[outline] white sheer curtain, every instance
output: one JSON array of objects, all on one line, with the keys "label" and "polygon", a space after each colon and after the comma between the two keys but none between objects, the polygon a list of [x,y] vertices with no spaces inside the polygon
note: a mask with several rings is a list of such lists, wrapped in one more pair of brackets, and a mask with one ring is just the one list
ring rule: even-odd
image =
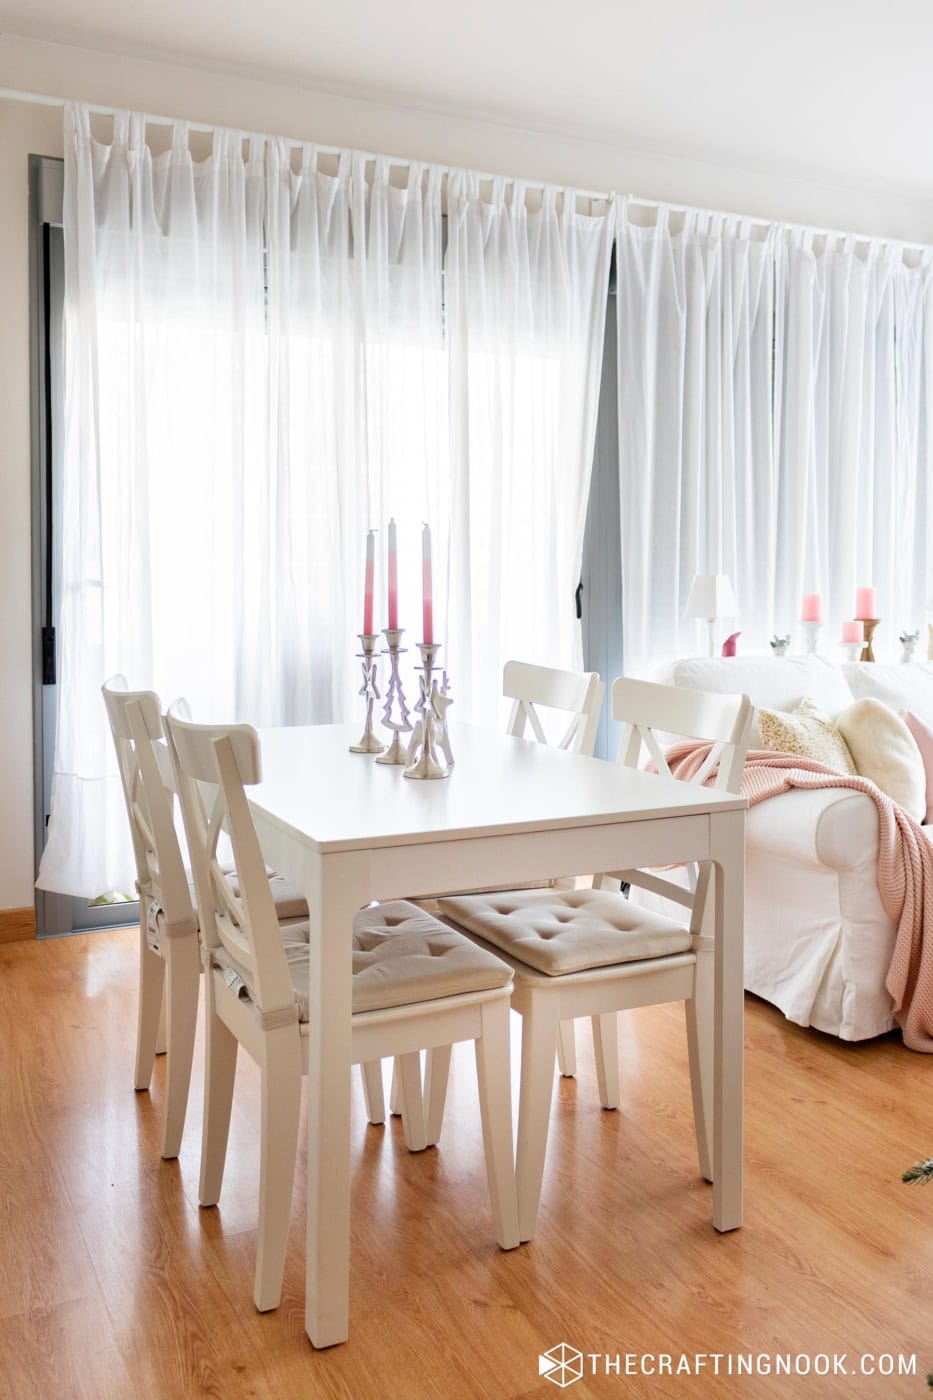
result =
[{"label": "white sheer curtain", "polygon": [[[276,692],[283,697],[285,720],[345,718],[358,713],[358,668],[353,641],[362,624],[363,542],[370,526],[379,529],[384,560],[384,525],[394,516],[399,532],[399,609],[409,645],[420,635],[422,522],[433,525],[438,619],[444,618],[447,537],[449,532],[447,370],[443,331],[441,172],[418,163],[396,168],[379,158],[368,179],[363,156],[342,152],[335,173],[324,172],[317,148],[276,141],[268,153],[268,263],[271,426],[269,482],[278,502],[280,528],[272,554],[287,618],[275,642]],[[377,570],[376,628],[385,625],[384,571]]]},{"label": "white sheer curtain", "polygon": [[582,663],[581,631],[574,615],[574,592],[579,579],[588,490],[593,455],[613,226],[610,206],[596,214],[580,213],[574,191],[528,190],[521,181],[493,180],[488,193],[479,177],[458,171],[449,179],[446,300],[451,392],[451,511],[457,527],[451,538],[451,598],[448,654],[454,659],[458,716],[494,725],[500,719],[496,685],[489,682],[510,656],[568,668]]},{"label": "white sheer curtain", "polygon": [[617,223],[617,307],[624,656],[628,674],[646,673],[656,663],[696,650],[695,623],[682,617],[694,573],[723,573],[732,578],[744,624],[769,625],[773,583],[776,509],[771,427],[771,374],[773,319],[773,251],[771,239],[755,238],[748,222],[694,213],[675,216],[662,205],[652,226],[641,226],[623,204]]},{"label": "white sheer curtain", "polygon": [[132,887],[133,865],[123,802],[98,687],[115,670],[170,699],[186,693],[197,714],[269,723],[327,721],[358,713],[354,634],[361,629],[364,532],[394,513],[400,523],[402,622],[413,627],[420,596],[418,533],[425,517],[434,525],[442,580],[447,533],[447,375],[443,341],[440,176],[415,165],[399,174],[380,162],[369,181],[361,160],[345,153],[335,174],[323,173],[316,150],[216,130],[207,160],[193,159],[184,123],[174,126],[169,150],[156,157],[147,143],[144,118],[117,115],[109,145],[93,140],[86,107],[68,106],[65,120],[66,430],[62,527],[59,716],[49,838],[38,877],[41,887],[79,896]]},{"label": "white sheer curtain", "polygon": [[636,674],[696,649],[695,623],[682,616],[694,573],[727,573],[733,581],[739,616],[722,622],[721,633],[741,628],[741,649],[766,651],[772,630],[796,634],[803,593],[822,593],[828,650],[840,639],[842,621],[853,616],[857,584],[875,585],[892,656],[900,628],[923,625],[926,601],[933,592],[933,449],[929,417],[933,399],[933,304],[929,256],[909,267],[896,247],[850,239],[823,239],[777,225],[763,231],[747,221],[689,211],[675,216],[662,205],[650,227],[634,222],[634,210],[620,207],[617,227],[620,456],[624,649],[626,670]]},{"label": "white sheer curtain", "polygon": [[777,523],[779,544],[774,613],[786,628],[798,617],[803,592],[821,592],[825,615],[837,641],[841,621],[853,615],[856,586],[874,585],[891,652],[901,627],[923,625],[931,562],[929,516],[931,468],[927,418],[933,390],[929,352],[931,329],[930,282],[927,266],[907,267],[899,251],[882,245],[830,240],[817,249],[812,234],[789,232],[781,239],[776,266],[779,310],[775,363],[775,435],[779,493]]}]

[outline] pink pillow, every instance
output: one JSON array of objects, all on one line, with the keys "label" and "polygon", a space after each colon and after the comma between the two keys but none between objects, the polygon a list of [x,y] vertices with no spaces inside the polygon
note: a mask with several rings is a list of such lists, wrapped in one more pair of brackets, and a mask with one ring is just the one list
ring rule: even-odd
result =
[{"label": "pink pillow", "polygon": [[913,712],[904,711],[901,715],[916,742],[922,757],[926,777],[927,803],[925,823],[933,823],[933,730]]}]

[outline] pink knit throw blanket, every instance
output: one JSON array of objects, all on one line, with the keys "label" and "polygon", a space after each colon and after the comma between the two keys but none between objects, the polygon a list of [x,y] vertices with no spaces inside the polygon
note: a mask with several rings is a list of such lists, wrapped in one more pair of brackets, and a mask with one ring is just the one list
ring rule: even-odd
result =
[{"label": "pink knit throw blanket", "polygon": [[[751,806],[792,789],[844,788],[865,793],[877,806],[879,826],[878,890],[885,912],[898,928],[895,946],[885,985],[895,1001],[895,1014],[906,1045],[916,1051],[933,1052],[933,844],[920,824],[866,778],[847,775],[797,755],[752,749],[747,755],[741,791]],[[665,755],[674,777],[688,781],[698,770],[709,752],[710,745],[678,744]],[[715,772],[705,781],[714,781]]]}]

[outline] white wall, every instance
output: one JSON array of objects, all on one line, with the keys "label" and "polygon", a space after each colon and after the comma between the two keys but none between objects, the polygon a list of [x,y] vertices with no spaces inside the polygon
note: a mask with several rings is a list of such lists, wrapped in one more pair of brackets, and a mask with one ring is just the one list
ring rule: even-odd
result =
[{"label": "white wall", "polygon": [[[0,88],[83,100],[171,116],[494,171],[583,188],[632,192],[647,197],[916,241],[933,241],[933,202],[871,188],[835,186],[516,128],[507,128],[418,109],[352,99],[254,79],[0,36]],[[3,389],[3,425],[0,434],[0,824],[0,909],[31,904],[33,874],[32,821],[29,401],[27,239],[27,154],[61,155],[61,111],[12,101],[0,103],[0,381]]]}]

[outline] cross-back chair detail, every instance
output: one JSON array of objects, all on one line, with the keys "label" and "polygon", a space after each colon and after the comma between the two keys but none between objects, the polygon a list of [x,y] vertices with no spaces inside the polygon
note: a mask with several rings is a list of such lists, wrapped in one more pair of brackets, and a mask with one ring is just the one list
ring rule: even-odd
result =
[{"label": "cross-back chair detail", "polygon": [[561,749],[591,755],[594,747],[604,692],[604,687],[597,673],[576,673],[512,660],[506,663],[503,674],[503,695],[513,701],[506,732],[515,737],[524,737],[528,728],[539,743],[550,743],[537,707],[565,712],[570,715],[568,726],[555,746]]},{"label": "cross-back chair detail", "polygon": [[[266,869],[243,787],[261,781],[261,758],[257,733],[249,725],[212,727],[191,723],[184,702],[176,702],[169,710],[169,735],[178,759],[177,780],[191,852],[192,867],[202,920],[201,938],[206,950],[222,949],[251,975],[261,1016],[280,1024],[283,1018],[298,1019],[293,990],[281,949],[281,932]],[[235,893],[217,853],[222,832],[226,832],[232,843],[240,894]]]},{"label": "cross-back chair detail", "polygon": [[[619,765],[638,768],[644,750],[659,774],[673,776],[657,733],[673,738],[711,744],[709,753],[689,781],[699,787],[715,772],[714,789],[738,793],[743,775],[752,707],[747,696],[704,692],[623,677],[612,683],[611,706],[613,719],[624,724],[618,759]],[[612,872],[614,878],[642,887],[693,910],[696,905],[700,922],[707,888],[695,863],[685,866],[689,888],[651,872],[631,870]],[[597,878],[598,886],[605,887],[607,876]]]}]

